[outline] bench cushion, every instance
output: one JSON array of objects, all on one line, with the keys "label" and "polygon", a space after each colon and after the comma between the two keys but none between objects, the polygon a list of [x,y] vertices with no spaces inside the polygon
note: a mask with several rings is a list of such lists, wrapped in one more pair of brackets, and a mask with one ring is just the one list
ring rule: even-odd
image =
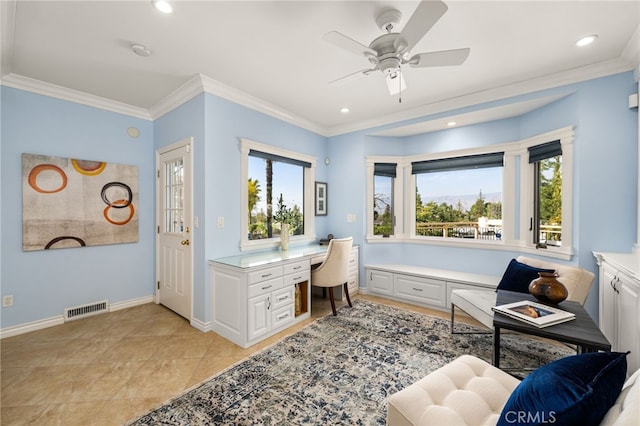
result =
[{"label": "bench cushion", "polygon": [[512,392],[519,385],[519,380],[478,358],[468,355],[463,355],[450,363],[433,372],[426,377],[388,398],[388,411],[387,424],[392,425],[495,425],[503,406]]}]

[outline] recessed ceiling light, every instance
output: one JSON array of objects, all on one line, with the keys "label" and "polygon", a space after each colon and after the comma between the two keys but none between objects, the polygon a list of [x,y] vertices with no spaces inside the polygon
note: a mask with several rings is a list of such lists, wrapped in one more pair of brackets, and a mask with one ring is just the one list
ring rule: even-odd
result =
[{"label": "recessed ceiling light", "polygon": [[350,109],[347,107],[342,107],[340,110],[341,113],[346,114],[350,112]]},{"label": "recessed ceiling light", "polygon": [[147,47],[141,44],[140,44],[135,43],[130,46],[133,52],[140,56],[147,57],[151,55],[151,50]]},{"label": "recessed ceiling light", "polygon": [[164,0],[152,0],[152,5],[158,10],[163,13],[168,14],[174,13],[173,12],[173,8],[172,4],[168,1]]},{"label": "recessed ceiling light", "polygon": [[596,40],[598,36],[594,34],[595,35],[589,35],[581,38],[576,42],[576,46],[582,47],[588,45],[592,43]]},{"label": "recessed ceiling light", "polygon": [[452,127],[456,125],[457,123],[455,121],[451,121],[447,123],[447,126]]}]

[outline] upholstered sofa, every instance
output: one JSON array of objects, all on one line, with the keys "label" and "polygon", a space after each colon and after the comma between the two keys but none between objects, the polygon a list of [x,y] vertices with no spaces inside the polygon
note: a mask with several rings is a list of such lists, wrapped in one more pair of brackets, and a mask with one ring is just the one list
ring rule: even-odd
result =
[{"label": "upholstered sofa", "polygon": [[[626,362],[624,354],[602,352],[566,357],[541,367],[522,382],[512,376],[480,359],[470,355],[463,355],[406,388],[390,396],[387,400],[388,415],[387,424],[391,426],[420,425],[446,426],[465,425],[505,425],[540,424],[575,425],[597,424],[610,426],[637,425],[640,420],[640,370],[631,375],[626,381]],[[583,370],[582,366],[590,366],[597,364],[597,371],[588,371],[591,378],[578,380],[570,376]],[[518,406],[523,400],[525,404],[544,404],[539,408]],[[526,395],[532,388],[540,392],[536,396]],[[598,409],[601,413],[595,421],[593,415]],[[565,394],[557,395],[563,389],[569,389]],[[575,397],[580,399],[566,402]],[[553,383],[556,376],[559,383]],[[564,373],[560,367],[564,363]]]}]

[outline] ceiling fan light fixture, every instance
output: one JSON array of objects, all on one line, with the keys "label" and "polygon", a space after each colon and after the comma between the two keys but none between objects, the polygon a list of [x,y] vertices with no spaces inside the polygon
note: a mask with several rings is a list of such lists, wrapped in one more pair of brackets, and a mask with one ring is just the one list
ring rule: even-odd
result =
[{"label": "ceiling fan light fixture", "polygon": [[165,0],[152,0],[152,4],[154,8],[161,12],[165,14],[169,14],[173,13],[173,7],[171,3],[169,1]]},{"label": "ceiling fan light fixture", "polygon": [[396,73],[392,74],[388,74],[385,78],[389,92],[391,96],[395,95],[405,90],[406,90],[406,84],[402,74],[399,69]]},{"label": "ceiling fan light fixture", "polygon": [[576,41],[576,46],[581,47],[586,46],[593,43],[598,37],[598,35],[594,34],[590,35],[589,35],[582,37]]}]

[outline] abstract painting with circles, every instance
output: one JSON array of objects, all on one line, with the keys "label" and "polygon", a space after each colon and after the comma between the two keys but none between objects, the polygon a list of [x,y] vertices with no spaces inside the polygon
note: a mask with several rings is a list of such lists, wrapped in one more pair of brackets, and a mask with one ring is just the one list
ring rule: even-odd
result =
[{"label": "abstract painting with circles", "polygon": [[98,161],[76,159],[30,154],[22,154],[23,208],[23,250],[28,251],[138,242],[138,166],[125,165]]}]

